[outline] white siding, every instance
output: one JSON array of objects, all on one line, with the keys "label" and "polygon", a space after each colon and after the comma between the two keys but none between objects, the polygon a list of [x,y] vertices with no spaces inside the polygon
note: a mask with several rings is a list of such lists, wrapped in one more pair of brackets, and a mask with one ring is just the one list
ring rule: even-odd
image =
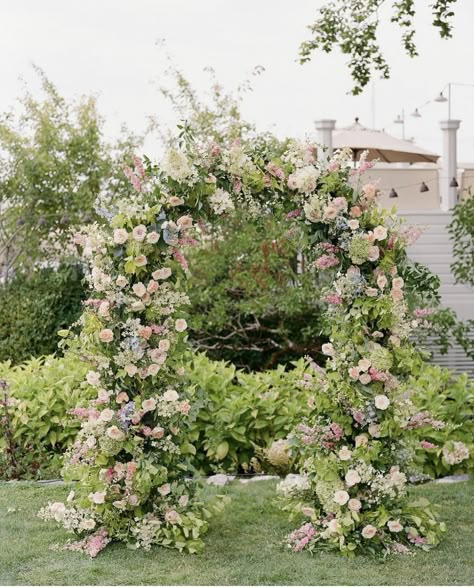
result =
[{"label": "white siding", "polygon": [[[441,283],[440,292],[443,306],[452,308],[461,320],[474,319],[474,292],[472,288],[454,283],[454,278],[450,270],[450,265],[453,259],[452,252],[452,247],[447,227],[451,220],[450,212],[432,211],[406,212],[400,211],[399,215],[405,218],[408,224],[421,225],[427,227],[424,233],[420,238],[408,251],[411,258],[424,264],[440,277]],[[463,351],[459,346],[455,345],[448,354],[443,356],[435,352],[432,360],[439,364],[452,369],[457,372],[466,371],[474,375],[474,362],[466,357]]]}]

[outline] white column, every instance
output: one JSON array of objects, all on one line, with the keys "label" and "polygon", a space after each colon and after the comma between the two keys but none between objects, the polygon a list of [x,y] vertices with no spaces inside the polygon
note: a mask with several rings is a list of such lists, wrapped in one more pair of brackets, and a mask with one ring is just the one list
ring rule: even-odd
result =
[{"label": "white column", "polygon": [[318,142],[327,148],[326,155],[330,157],[333,151],[333,132],[335,128],[336,124],[336,120],[330,119],[323,119],[315,121],[315,126],[317,131],[318,137]]},{"label": "white column", "polygon": [[442,131],[443,141],[442,168],[439,171],[440,198],[441,202],[440,204],[441,210],[447,211],[453,208],[457,202],[457,188],[449,185],[453,178],[457,178],[457,131],[460,126],[460,120],[449,119],[440,121],[440,127]]}]

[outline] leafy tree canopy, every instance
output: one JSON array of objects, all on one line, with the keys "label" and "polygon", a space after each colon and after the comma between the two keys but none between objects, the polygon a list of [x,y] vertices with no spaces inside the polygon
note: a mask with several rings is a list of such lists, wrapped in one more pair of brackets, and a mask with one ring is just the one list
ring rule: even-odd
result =
[{"label": "leafy tree canopy", "polygon": [[[361,93],[375,73],[387,80],[390,76],[390,68],[381,49],[379,35],[380,20],[378,11],[387,0],[334,0],[319,9],[318,19],[308,27],[311,32],[311,38],[300,45],[300,62],[304,63],[310,60],[314,51],[319,49],[329,54],[337,47],[350,58],[348,64],[354,83],[352,92],[355,96]],[[392,15],[390,20],[401,29],[403,49],[411,58],[418,55],[415,40],[415,26],[414,21],[418,6],[427,0],[391,0]],[[452,34],[453,5],[458,0],[431,0],[430,5],[432,16],[432,24],[438,31],[441,38],[450,38]]]}]

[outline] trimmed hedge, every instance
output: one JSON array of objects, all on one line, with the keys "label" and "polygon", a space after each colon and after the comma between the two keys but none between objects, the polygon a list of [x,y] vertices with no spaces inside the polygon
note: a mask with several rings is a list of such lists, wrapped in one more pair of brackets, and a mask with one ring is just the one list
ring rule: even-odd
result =
[{"label": "trimmed hedge", "polygon": [[0,288],[0,361],[10,360],[16,364],[34,357],[51,354],[57,351],[58,336],[56,331],[70,326],[81,314],[81,301],[85,298],[85,291],[82,282],[84,276],[79,265],[62,265],[58,269],[46,268],[37,270],[32,273],[18,273],[13,279]]}]

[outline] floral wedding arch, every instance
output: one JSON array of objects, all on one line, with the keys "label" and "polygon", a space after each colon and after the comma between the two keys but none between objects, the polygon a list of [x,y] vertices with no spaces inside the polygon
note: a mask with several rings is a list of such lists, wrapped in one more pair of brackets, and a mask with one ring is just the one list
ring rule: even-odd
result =
[{"label": "floral wedding arch", "polygon": [[315,146],[291,141],[279,146],[258,140],[250,151],[236,142],[226,149],[215,144],[198,149],[183,129],[178,148],[169,151],[159,167],[135,158],[134,169],[125,170],[135,190],[132,199],[98,201],[97,210],[107,221],[104,226],[95,225],[76,239],[89,259],[91,295],[80,320],[78,334],[63,333],[69,344],[92,366],[86,380],[98,393],[87,408],[77,408],[74,414],[83,420],[76,442],[66,457],[65,477],[80,481],[65,503],[49,503],[40,516],[58,521],[79,538],[67,546],[95,556],[113,539],[148,550],[153,543],[194,553],[200,549],[212,509],[198,500],[189,460],[194,448],[186,439],[186,420],[195,410],[187,395],[182,360],[186,345],[185,294],[183,285],[188,271],[184,249],[192,243],[203,222],[241,207],[253,215],[285,211],[288,224],[288,238],[297,238],[310,265],[333,278],[324,295],[331,329],[330,342],[322,348],[328,359],[324,370],[309,360],[304,381],[315,416],[298,426],[289,442],[302,456],[304,477],[295,485],[281,484],[288,505],[305,523],[287,538],[293,551],[331,547],[346,553],[408,550],[412,545],[427,548],[438,543],[443,527],[426,501],[410,502],[406,496],[406,476],[403,471],[409,457],[405,431],[420,424],[405,386],[413,348],[408,338],[417,323],[408,315],[401,269],[406,261],[405,249],[412,236],[391,213],[378,209],[376,186],[361,183],[360,174],[371,165],[362,160],[357,171],[346,167],[349,152],[337,152],[330,160],[318,161]]}]

